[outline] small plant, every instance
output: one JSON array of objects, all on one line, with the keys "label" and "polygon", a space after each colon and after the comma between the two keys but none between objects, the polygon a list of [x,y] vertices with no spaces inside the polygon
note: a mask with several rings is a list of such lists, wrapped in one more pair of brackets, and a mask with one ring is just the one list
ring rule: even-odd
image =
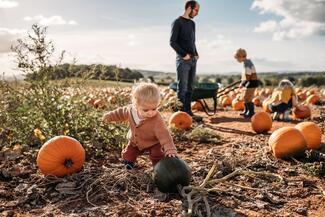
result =
[{"label": "small plant", "polygon": [[185,131],[181,129],[179,129],[173,126],[170,127],[171,133],[172,131],[173,139],[176,141],[194,141],[200,143],[212,143],[217,144],[215,143],[220,143],[221,137],[217,134],[215,130],[208,128],[203,125],[199,125],[192,130],[190,131]]},{"label": "small plant", "polygon": [[202,125],[200,125],[192,130],[191,132],[186,135],[186,138],[190,141],[195,141],[201,143],[220,143],[220,141],[221,137],[216,133],[216,131],[209,128],[205,127]]}]

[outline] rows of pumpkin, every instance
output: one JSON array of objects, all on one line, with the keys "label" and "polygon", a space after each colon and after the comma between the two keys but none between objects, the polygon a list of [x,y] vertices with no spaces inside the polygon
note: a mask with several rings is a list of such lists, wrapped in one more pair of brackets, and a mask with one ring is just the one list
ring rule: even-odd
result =
[{"label": "rows of pumpkin", "polygon": [[[321,130],[317,125],[311,122],[301,122],[296,128],[288,127],[274,131],[270,137],[269,144],[273,152],[276,157],[284,157],[304,150],[308,148],[318,148],[321,142]],[[47,148],[48,144],[60,145],[61,143],[55,140],[51,140],[41,148],[37,162],[40,169],[46,174],[50,174],[59,176],[74,172],[82,167],[84,160],[84,151],[80,150],[83,148],[78,141],[70,142],[68,143],[79,143],[78,145],[65,146],[69,149],[63,147]],[[117,89],[113,88],[108,88],[104,89],[97,89],[97,92],[92,89],[92,93],[83,98],[90,104],[95,107],[96,107],[94,103],[99,100],[108,99],[101,105],[105,105],[108,103],[114,104],[118,98],[124,98],[129,101],[131,89],[129,88],[121,88]],[[256,113],[251,119],[252,129],[257,133],[264,133],[269,131],[272,127],[272,120],[270,114],[264,111]],[[189,129],[192,124],[192,117],[183,112],[176,112],[169,118],[169,124],[181,129]],[[175,92],[168,89],[162,91],[163,100],[175,100]],[[65,95],[68,97],[90,93],[86,90],[79,90],[69,89]],[[270,88],[257,90],[257,94],[260,96],[266,97],[270,95],[272,91]],[[236,90],[229,94],[234,97],[233,101],[236,102],[241,101],[235,96],[240,95],[240,90]],[[306,91],[305,95],[310,97],[316,94],[316,89]],[[57,158],[56,150],[62,150],[63,154],[58,155],[65,159]],[[226,95],[223,99],[219,99],[223,102],[229,99],[230,95]],[[57,169],[48,168],[51,162],[58,162],[51,165]],[[76,159],[78,163],[71,162],[71,159]],[[321,90],[320,93],[325,94],[325,90]],[[316,142],[310,142],[310,140],[318,141]],[[43,153],[47,153],[44,158]]]},{"label": "rows of pumpkin", "polygon": [[83,88],[69,88],[65,89],[65,90],[62,97],[63,100],[72,98],[73,97],[81,97],[83,102],[97,109],[103,109],[108,107],[108,105],[112,105],[117,104],[120,102],[129,102],[130,98],[131,89],[130,87],[120,88],[114,88],[110,87],[106,88],[92,88],[87,87]]},{"label": "rows of pumpkin", "polygon": [[[84,96],[82,100],[95,108],[104,108],[108,105],[116,104],[118,101],[129,102],[131,90],[130,86],[125,88],[97,88],[78,90],[70,88],[65,92],[65,97],[80,95]],[[293,109],[293,117],[297,119],[303,119],[311,116],[311,110],[310,106],[318,103],[321,99],[321,97],[325,97],[325,89],[319,89],[315,87],[311,88],[296,88],[296,92],[299,100],[299,106]],[[224,108],[231,107],[236,111],[240,111],[244,109],[244,102],[242,99],[242,89],[236,89],[221,97],[218,97],[219,105]],[[265,112],[270,112],[268,105],[270,104],[270,97],[273,91],[273,88],[258,88],[255,92],[255,96],[253,100],[254,105],[258,107],[262,107]],[[177,98],[175,92],[171,89],[167,88],[163,88],[161,92],[162,98],[162,102],[165,104],[169,102],[175,102]],[[192,102],[192,110],[202,110],[202,104],[198,102]],[[224,91],[228,92],[228,90]]]},{"label": "rows of pumpkin", "polygon": [[[298,87],[296,90],[299,105],[293,109],[293,117],[296,119],[302,119],[307,118],[311,116],[311,110],[310,106],[317,104],[321,99],[321,97],[325,97],[325,89],[318,90],[317,88],[311,88],[313,89],[307,88],[303,89]],[[228,107],[232,107],[232,109],[236,111],[240,111],[244,109],[244,101],[242,98],[242,89],[236,89],[231,91],[226,95],[219,97],[219,105],[224,108]],[[262,107],[264,111],[270,113],[269,106],[271,102],[272,88],[262,88],[260,89],[256,89],[253,100],[254,105],[258,107]],[[201,103],[197,102],[192,103],[192,110],[202,110]]]}]

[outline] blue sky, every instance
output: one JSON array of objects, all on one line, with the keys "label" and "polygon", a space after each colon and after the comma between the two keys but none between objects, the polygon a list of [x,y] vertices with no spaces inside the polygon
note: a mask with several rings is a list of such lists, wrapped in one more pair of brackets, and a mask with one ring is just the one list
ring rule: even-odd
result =
[{"label": "blue sky", "polygon": [[[7,74],[14,73],[13,66],[13,59],[9,49],[16,39],[25,35],[33,23],[39,23],[49,27],[49,38],[53,40],[57,50],[67,50],[66,62],[72,62],[73,57],[77,59],[77,63],[84,64],[100,63],[105,64],[119,64],[123,67],[171,72],[175,72],[175,53],[169,45],[169,41],[171,25],[174,19],[183,14],[184,0],[91,0],[0,0],[0,70]],[[233,59],[233,52],[240,47],[245,48],[253,61],[258,71],[297,71],[306,70],[325,71],[325,0],[203,0],[199,1],[201,6],[199,14],[194,20],[196,24],[197,47],[200,57],[198,64],[198,73],[214,73],[241,72],[242,66]]]}]

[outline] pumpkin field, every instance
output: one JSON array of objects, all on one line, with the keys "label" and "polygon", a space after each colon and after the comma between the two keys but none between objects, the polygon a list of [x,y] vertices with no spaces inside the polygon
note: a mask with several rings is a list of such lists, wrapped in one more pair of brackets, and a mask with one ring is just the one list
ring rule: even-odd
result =
[{"label": "pumpkin field", "polygon": [[314,87],[296,89],[299,100],[300,107],[292,112],[290,122],[272,120],[265,104],[272,91],[272,87],[256,89],[254,102],[257,114],[250,119],[243,118],[238,114],[243,108],[240,89],[236,89],[218,100],[217,114],[210,116],[206,115],[199,104],[193,102],[193,112],[203,118],[203,122],[186,121],[186,117],[178,117],[173,125],[170,117],[175,116],[175,109],[178,103],[174,91],[164,86],[160,86],[162,99],[160,111],[169,128],[178,151],[178,156],[186,162],[191,171],[190,185],[181,187],[175,193],[162,193],[158,191],[153,180],[153,170],[147,155],[140,157],[134,170],[126,170],[121,162],[121,150],[126,144],[127,124],[103,124],[101,118],[105,112],[130,103],[131,87],[123,87],[118,83],[106,83],[102,85],[88,85],[87,81],[68,80],[57,82],[40,81],[36,82],[9,82],[1,81],[0,90],[1,97],[0,134],[1,153],[0,158],[0,216],[325,216],[325,105],[325,89]]},{"label": "pumpkin field", "polygon": [[[19,216],[117,216],[122,217],[153,216],[187,216],[204,217],[233,216],[325,216],[325,88],[316,86],[294,87],[298,98],[298,106],[293,109],[290,115],[291,120],[273,119],[269,109],[270,99],[275,87],[266,85],[256,89],[254,95],[255,115],[247,119],[238,114],[245,108],[242,98],[242,89],[228,89],[226,94],[218,96],[217,110],[215,114],[209,115],[202,111],[202,102],[191,102],[194,114],[203,117],[202,121],[196,121],[186,113],[178,111],[180,104],[173,89],[163,85],[159,86],[161,101],[158,109],[171,134],[179,156],[162,158],[153,169],[147,152],[139,157],[133,170],[127,170],[122,162],[121,152],[127,143],[128,125],[124,123],[103,123],[103,115],[107,112],[131,103],[130,95],[133,83],[121,83],[119,67],[110,67],[117,81],[97,80],[89,76],[99,68],[106,68],[98,65],[73,78],[58,79],[57,74],[76,72],[75,65],[60,65],[64,51],[55,65],[53,61],[54,47],[51,41],[46,40],[46,29],[33,25],[34,33],[24,40],[18,40],[18,45],[12,48],[16,57],[17,67],[26,74],[25,79],[12,81],[0,79],[0,215],[8,217]],[[207,103],[210,107],[215,104],[211,99],[207,99]],[[61,66],[67,66],[68,70],[64,72]]]}]

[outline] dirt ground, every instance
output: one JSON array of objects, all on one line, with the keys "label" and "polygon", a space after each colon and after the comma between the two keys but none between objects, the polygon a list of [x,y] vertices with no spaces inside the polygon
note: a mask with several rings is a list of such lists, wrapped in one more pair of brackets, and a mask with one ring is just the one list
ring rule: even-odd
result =
[{"label": "dirt ground", "polygon": [[[216,115],[210,117],[201,112],[195,113],[204,117],[203,123],[195,123],[194,127],[200,125],[215,130],[220,137],[219,142],[209,143],[200,143],[192,141],[175,141],[180,157],[186,161],[192,170],[192,177],[191,186],[200,186],[213,164],[217,165],[217,171],[211,179],[218,179],[239,169],[257,172],[267,172],[281,176],[283,180],[261,175],[237,175],[223,182],[217,183],[214,191],[201,195],[196,193],[192,199],[197,201],[193,207],[193,216],[222,216],[325,216],[325,160],[324,155],[307,154],[299,158],[286,160],[276,159],[269,151],[267,143],[270,134],[275,130],[284,126],[294,126],[297,122],[288,123],[275,121],[270,132],[266,134],[256,134],[251,128],[249,120],[241,118],[235,110],[218,110]],[[17,153],[0,154],[0,216],[147,216],[187,216],[190,201],[185,197],[179,194],[161,194],[155,188],[151,180],[151,167],[147,156],[141,156],[136,169],[132,172],[126,172],[120,163],[120,150],[108,150],[106,157],[97,159],[87,157],[86,163],[83,170],[76,174],[63,178],[45,177],[40,174],[35,165],[37,149],[23,154]],[[321,126],[324,133],[324,106],[318,106],[313,109],[313,120]],[[325,153],[325,137],[323,133],[322,142],[322,147],[317,153]],[[166,119],[171,114],[165,113]]]}]

